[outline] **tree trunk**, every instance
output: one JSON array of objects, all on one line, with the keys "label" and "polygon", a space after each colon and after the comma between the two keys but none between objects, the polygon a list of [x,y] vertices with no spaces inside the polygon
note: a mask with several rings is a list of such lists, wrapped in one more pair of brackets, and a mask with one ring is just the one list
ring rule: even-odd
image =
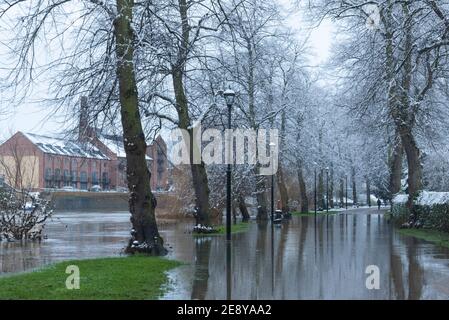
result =
[{"label": "tree trunk", "polygon": [[256,219],[259,221],[268,220],[267,202],[266,197],[266,180],[265,176],[261,176],[256,174],[257,183],[256,184],[256,197],[258,205]]},{"label": "tree trunk", "polygon": [[356,174],[355,167],[352,167],[351,170],[352,187],[353,197],[353,205],[356,206],[357,204],[357,197],[356,180]]},{"label": "tree trunk", "polygon": [[176,110],[178,114],[179,122],[179,129],[189,130],[190,140],[190,166],[191,170],[193,187],[195,195],[195,203],[197,210],[195,217],[197,225],[210,226],[210,222],[211,212],[209,202],[209,196],[210,192],[208,184],[207,171],[203,162],[197,164],[193,163],[193,154],[198,153],[199,155],[201,146],[194,145],[193,129],[190,128],[191,124],[188,102],[185,92],[184,83],[185,63],[186,63],[189,50],[190,40],[189,41],[191,27],[189,26],[188,11],[188,5],[186,0],[178,0],[180,19],[182,31],[181,44],[178,48],[177,57],[177,61],[171,67],[172,78],[176,104]]},{"label": "tree trunk", "polygon": [[329,206],[330,208],[334,208],[334,173],[333,166],[331,166],[329,178]]},{"label": "tree trunk", "polygon": [[280,162],[279,163],[278,168],[278,172],[276,176],[277,180],[277,184],[279,189],[281,204],[281,210],[286,213],[289,212],[288,202],[289,202],[288,192],[285,183],[282,166]]},{"label": "tree trunk", "polygon": [[[248,38],[246,41],[246,46],[248,57],[248,77],[247,83],[248,87],[247,91],[248,97],[248,112],[250,124],[251,128],[258,131],[258,124],[256,123],[255,86],[254,74],[255,70],[255,58],[252,41]],[[260,163],[257,163],[254,171],[256,182],[256,197],[258,206],[256,220],[261,221],[268,220],[268,214],[266,194],[266,176],[259,176],[260,170]],[[256,154],[258,154],[258,149],[256,145]]]},{"label": "tree trunk", "polygon": [[398,193],[401,189],[402,166],[403,158],[403,149],[400,136],[396,138],[392,147],[392,153],[390,157],[390,171],[389,186],[390,200],[392,200],[393,196]]},{"label": "tree trunk", "polygon": [[[281,121],[280,140],[280,144],[279,148],[281,156],[279,160],[278,167],[278,172],[276,177],[281,200],[281,210],[285,213],[289,212],[289,208],[288,206],[289,200],[287,188],[285,182],[282,161],[282,154],[285,143],[285,137],[286,115],[284,110],[281,114]],[[270,100],[273,100],[273,95],[270,95]],[[270,101],[270,105],[272,105],[274,101]]]},{"label": "tree trunk", "polygon": [[209,197],[210,191],[208,185],[208,179],[206,170],[205,166],[203,162],[200,164],[191,164],[192,180],[194,188],[195,196],[195,204],[198,210],[195,217],[197,225],[200,224],[204,226],[211,226],[210,216],[210,212]]},{"label": "tree trunk", "polygon": [[[386,61],[386,80],[389,85],[388,92],[388,98],[387,105],[394,120],[397,116],[397,112],[399,107],[398,94],[398,90],[396,85],[396,81],[394,81],[395,73],[395,62],[393,39],[394,32],[391,25],[393,21],[392,8],[392,4],[391,0],[388,0],[385,8],[385,14],[383,19],[385,27],[385,37],[386,43],[385,47]],[[402,166],[403,154],[403,150],[400,136],[397,130],[396,131],[395,139],[392,146],[392,153],[389,160],[390,175],[389,180],[389,200],[391,201],[394,195],[400,191],[401,187]]]},{"label": "tree trunk", "polygon": [[308,205],[308,200],[306,186],[303,175],[302,165],[298,161],[298,166],[297,170],[299,186],[300,196],[300,208],[301,213],[308,213],[309,210]]},{"label": "tree trunk", "polygon": [[345,203],[344,200],[344,179],[342,178],[340,178],[340,188],[339,195],[340,203],[340,207],[343,208]]},{"label": "tree trunk", "polygon": [[411,108],[409,95],[412,89],[412,70],[413,72],[412,58],[410,52],[413,46],[413,28],[410,18],[412,14],[410,10],[410,3],[404,2],[402,5],[405,19],[406,17],[407,21],[405,25],[405,37],[404,49],[407,54],[404,60],[404,70],[402,84],[401,107],[396,118],[396,125],[398,129],[403,147],[407,158],[408,170],[408,191],[409,197],[407,202],[407,206],[410,211],[411,224],[415,223],[417,218],[413,209],[413,203],[415,199],[422,187],[422,170],[420,160],[420,152],[413,135],[412,129],[415,123],[415,116],[414,112]]},{"label": "tree trunk", "polygon": [[368,206],[371,207],[371,194],[370,185],[370,181],[368,177],[366,177],[366,201]]},{"label": "tree trunk", "polygon": [[420,159],[420,151],[412,134],[410,129],[406,127],[402,127],[400,133],[403,147],[407,156],[408,172],[408,190],[409,198],[407,204],[408,208],[412,209],[414,200],[418,195],[422,188],[422,167]]},{"label": "tree trunk", "polygon": [[245,222],[249,221],[250,220],[250,216],[246,205],[245,202],[244,197],[241,195],[239,195],[238,198],[238,206],[242,216],[242,221]]},{"label": "tree trunk", "polygon": [[179,121],[179,128],[189,131],[190,143],[190,166],[192,178],[192,182],[195,196],[195,203],[197,210],[195,214],[196,224],[199,225],[210,226],[210,215],[209,196],[210,192],[208,184],[208,178],[204,162],[197,164],[194,163],[193,158],[194,153],[198,153],[200,151],[194,149],[201,147],[195,145],[194,141],[193,130],[190,126],[191,122],[188,112],[188,103],[184,91],[183,74],[177,67],[173,67],[174,69],[172,75],[177,105],[177,109]]},{"label": "tree trunk", "polygon": [[326,207],[324,184],[323,171],[321,168],[318,177],[318,190],[317,194],[318,210],[324,210]]},{"label": "tree trunk", "polygon": [[131,239],[126,250],[129,254],[138,252],[155,255],[167,254],[162,239],[159,234],[155,217],[155,209],[152,204],[153,197],[150,182],[151,175],[146,162],[146,151],[147,147],[141,121],[138,103],[138,95],[133,63],[134,47],[133,49],[132,14],[134,4],[133,0],[116,0],[118,13],[120,12],[114,23],[114,29],[116,40],[116,48],[117,62],[116,71],[119,84],[119,93],[124,140],[127,164],[127,173],[128,185],[130,192],[129,205],[133,230]]}]

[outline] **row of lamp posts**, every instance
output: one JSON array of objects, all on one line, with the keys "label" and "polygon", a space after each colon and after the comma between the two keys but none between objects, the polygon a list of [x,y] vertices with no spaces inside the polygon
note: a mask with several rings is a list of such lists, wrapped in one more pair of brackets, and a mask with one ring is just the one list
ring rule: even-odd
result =
[{"label": "row of lamp posts", "polygon": [[[314,173],[314,210],[315,216],[317,213],[317,173],[316,168],[315,166]],[[330,168],[326,167],[326,210],[327,214],[329,210],[329,169]],[[345,193],[345,205],[346,211],[348,208],[348,178],[346,174],[345,178],[345,182],[346,188]]]},{"label": "row of lamp posts", "polygon": [[[226,236],[227,248],[226,252],[227,270],[227,298],[231,299],[231,213],[232,209],[231,198],[231,177],[232,169],[231,164],[232,154],[231,141],[228,140],[227,147],[227,172],[226,196],[227,194],[226,203]],[[222,93],[227,106],[227,129],[231,130],[231,117],[232,109],[235,99],[235,91],[228,89]],[[271,221],[272,233],[273,231],[274,207],[274,171],[271,178]],[[326,211],[328,214],[329,208],[329,169],[327,166],[326,171]],[[315,167],[314,172],[314,208],[315,216],[317,213],[317,173]],[[346,174],[345,179],[346,191],[345,204],[347,210],[348,208],[348,178]],[[271,154],[271,149],[275,147],[275,143],[270,143],[270,152]],[[228,134],[228,139],[231,139],[232,135]]]}]

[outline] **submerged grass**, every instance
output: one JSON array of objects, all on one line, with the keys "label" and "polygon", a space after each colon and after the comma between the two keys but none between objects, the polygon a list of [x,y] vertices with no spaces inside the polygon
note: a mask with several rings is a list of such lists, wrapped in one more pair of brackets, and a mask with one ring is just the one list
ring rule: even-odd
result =
[{"label": "submerged grass", "polygon": [[449,248],[449,233],[434,230],[428,229],[397,229],[398,232],[403,235],[410,236],[424,240],[444,247]]},{"label": "submerged grass", "polygon": [[[314,211],[304,212],[295,211],[291,213],[293,214],[291,215],[296,216],[314,216],[315,214],[315,212]],[[339,213],[339,211],[329,211],[328,213],[325,211],[318,211],[317,214],[317,216],[322,215],[331,215]]]},{"label": "submerged grass", "polygon": [[[235,224],[233,223],[231,226],[231,232],[232,234],[245,232],[248,231],[251,224],[250,222],[239,222]],[[216,231],[218,232],[210,233],[193,233],[194,236],[216,236],[225,235],[226,231],[226,226],[224,225],[218,225],[220,226],[215,226]]]},{"label": "submerged grass", "polygon": [[[167,282],[166,270],[167,271],[182,264],[180,262],[158,257],[135,256],[131,257],[108,258],[85,260],[76,260],[63,262],[48,266],[35,271],[8,276],[0,277],[0,299],[10,299],[53,300],[57,299],[66,300],[74,299],[78,300],[131,299],[135,300],[156,299],[163,293],[161,286]],[[66,268],[71,265],[79,267],[80,277],[80,289],[70,290],[66,288],[66,278],[71,275],[66,273]]]}]

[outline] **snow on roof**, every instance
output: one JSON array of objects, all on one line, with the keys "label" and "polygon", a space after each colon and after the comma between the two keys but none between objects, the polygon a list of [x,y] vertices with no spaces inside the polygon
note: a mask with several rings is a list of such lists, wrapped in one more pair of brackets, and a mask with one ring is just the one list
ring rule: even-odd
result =
[{"label": "snow on roof", "polygon": [[126,157],[126,153],[124,149],[123,142],[121,141],[109,138],[103,135],[98,135],[99,140],[110,150],[118,156],[116,157],[124,158]]},{"label": "snow on roof", "polygon": [[109,158],[105,155],[96,147],[90,143],[82,144],[80,142],[51,137],[29,133],[24,133],[25,136],[43,152],[47,154],[61,155],[75,157],[89,158],[105,160],[109,160]]},{"label": "snow on roof", "polygon": [[[422,191],[415,202],[416,204],[421,205],[425,205],[429,206],[437,204],[444,204],[449,203],[449,192],[438,192]],[[408,195],[404,194],[399,194],[394,197],[393,202],[393,203],[397,204],[401,204],[406,203],[408,199]]]},{"label": "snow on roof", "polygon": [[[101,134],[97,134],[99,140],[110,150],[118,156],[116,157],[122,158],[126,158],[126,153],[124,148],[123,141],[117,136],[112,136]],[[152,160],[152,158],[146,155],[146,160]]]}]

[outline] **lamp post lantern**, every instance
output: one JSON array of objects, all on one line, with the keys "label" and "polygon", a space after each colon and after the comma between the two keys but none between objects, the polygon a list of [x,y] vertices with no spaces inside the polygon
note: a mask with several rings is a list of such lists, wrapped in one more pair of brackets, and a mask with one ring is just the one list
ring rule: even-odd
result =
[{"label": "lamp post lantern", "polygon": [[[226,185],[227,190],[226,209],[226,240],[229,241],[231,240],[231,212],[232,208],[231,203],[231,171],[232,149],[232,144],[230,140],[231,135],[228,133],[227,156],[227,187]],[[235,93],[232,89],[228,89],[222,93],[225,100],[227,106],[228,116],[228,122],[227,129],[231,130],[231,113],[235,98]]]}]

